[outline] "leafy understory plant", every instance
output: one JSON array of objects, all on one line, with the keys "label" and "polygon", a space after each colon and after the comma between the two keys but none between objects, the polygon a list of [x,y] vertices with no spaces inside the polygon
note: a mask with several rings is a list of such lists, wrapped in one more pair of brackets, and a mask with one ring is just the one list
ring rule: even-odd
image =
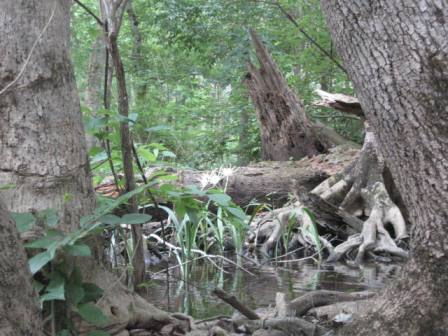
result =
[{"label": "leafy understory plant", "polygon": [[[130,225],[147,223],[152,217],[148,215],[137,213],[125,215],[121,217],[110,214],[114,209],[127,202],[129,198],[142,192],[150,187],[153,183],[141,187],[114,200],[97,209],[93,215],[81,218],[81,225],[79,229],[70,233],[66,233],[57,229],[59,219],[55,210],[51,209],[30,213],[14,213],[13,217],[20,232],[24,232],[38,225],[44,232],[43,237],[25,244],[25,246],[33,256],[29,259],[29,266],[31,273],[35,276],[34,283],[36,289],[40,296],[41,305],[48,308],[49,313],[45,321],[54,321],[57,309],[55,307],[57,301],[64,301],[68,311],[76,313],[87,322],[99,327],[107,325],[107,316],[94,304],[103,294],[103,290],[93,283],[84,282],[80,270],[73,263],[74,257],[90,257],[92,253],[90,247],[82,241],[89,236],[97,234],[105,229],[113,228],[123,224]],[[69,328],[59,331],[58,335],[70,335],[73,327],[69,319],[66,323]],[[93,331],[88,336],[102,336],[110,334],[102,331]]]}]

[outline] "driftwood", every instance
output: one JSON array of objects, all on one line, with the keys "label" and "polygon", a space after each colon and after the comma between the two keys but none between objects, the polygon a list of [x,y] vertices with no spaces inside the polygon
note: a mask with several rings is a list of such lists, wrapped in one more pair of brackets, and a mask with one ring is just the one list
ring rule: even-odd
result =
[{"label": "driftwood", "polygon": [[243,315],[247,317],[248,319],[253,320],[257,320],[261,318],[252,310],[243,304],[234,296],[228,294],[222,290],[218,288],[213,289],[213,294],[237,310]]}]

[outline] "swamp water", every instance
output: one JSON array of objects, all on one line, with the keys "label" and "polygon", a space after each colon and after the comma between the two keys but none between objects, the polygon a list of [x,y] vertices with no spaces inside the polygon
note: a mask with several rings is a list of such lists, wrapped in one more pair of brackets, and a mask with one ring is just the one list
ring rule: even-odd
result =
[{"label": "swamp water", "polygon": [[358,269],[342,264],[323,265],[319,266],[310,259],[298,262],[282,263],[270,263],[255,267],[243,265],[251,274],[232,265],[223,266],[221,270],[206,262],[197,262],[191,265],[183,276],[178,268],[170,269],[168,275],[160,269],[150,268],[153,275],[146,288],[146,296],[150,302],[159,308],[172,312],[179,312],[187,314],[197,319],[204,319],[220,315],[232,316],[234,309],[216,297],[211,293],[214,288],[219,287],[228,293],[236,296],[241,302],[254,309],[275,306],[275,297],[277,292],[284,292],[290,300],[301,295],[306,291],[320,289],[344,291],[349,292],[367,290],[375,291],[381,288],[396,276],[401,266],[396,264],[367,264]]}]

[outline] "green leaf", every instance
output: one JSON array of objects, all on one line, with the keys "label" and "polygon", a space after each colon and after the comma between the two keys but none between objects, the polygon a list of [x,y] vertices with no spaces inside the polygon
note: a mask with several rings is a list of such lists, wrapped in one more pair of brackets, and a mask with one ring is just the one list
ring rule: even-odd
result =
[{"label": "green leaf", "polygon": [[237,207],[229,207],[225,208],[227,211],[239,219],[244,221],[247,217],[243,210]]},{"label": "green leaf", "polygon": [[11,216],[14,220],[16,224],[17,230],[21,233],[31,229],[34,225],[36,223],[36,219],[35,216],[30,213],[17,213],[11,212]]},{"label": "green leaf", "polygon": [[157,157],[151,152],[145,149],[140,147],[138,150],[139,155],[144,158],[147,162],[155,162],[157,161]]},{"label": "green leaf", "polygon": [[39,298],[42,302],[46,301],[55,300],[65,300],[65,279],[60,275],[56,273],[45,290],[46,293]]},{"label": "green leaf", "polygon": [[88,257],[86,256],[91,256],[91,252],[90,247],[84,244],[77,244],[75,245],[69,245],[64,248],[64,249],[69,255],[74,256],[83,256]]},{"label": "green leaf", "polygon": [[117,225],[123,223],[123,222],[122,218],[112,214],[108,214],[100,218],[99,221],[103,223],[103,224],[112,225]]},{"label": "green leaf", "polygon": [[228,206],[231,200],[231,197],[225,194],[221,193],[218,193],[214,194],[208,194],[208,198],[216,203],[221,206],[225,206],[224,207]]},{"label": "green leaf", "polygon": [[14,184],[4,184],[6,185],[1,185],[0,188],[0,190],[8,190],[13,189],[17,186]]},{"label": "green leaf", "polygon": [[80,316],[86,321],[97,326],[103,326],[107,324],[108,323],[108,319],[106,315],[104,314],[102,310],[95,305],[91,303],[85,303],[77,306],[77,310]]},{"label": "green leaf", "polygon": [[55,252],[53,251],[48,250],[46,251],[38,254],[33,257],[28,261],[31,274],[35,274],[36,273],[49,262],[54,258],[54,256]]},{"label": "green leaf", "polygon": [[59,217],[55,209],[45,209],[47,210],[40,211],[38,215],[43,217],[47,226],[52,227],[54,227],[58,225],[59,221]]},{"label": "green leaf", "polygon": [[56,333],[56,336],[71,336],[71,334],[69,330],[65,329],[63,329]]},{"label": "green leaf", "polygon": [[44,289],[45,285],[38,281],[34,279],[32,279],[32,283],[34,288],[35,288],[36,292],[39,293]]},{"label": "green leaf", "polygon": [[82,301],[85,295],[85,291],[83,287],[81,285],[74,283],[68,283],[66,287],[66,296],[69,301],[75,305],[76,305]]},{"label": "green leaf", "polygon": [[97,331],[92,331],[87,334],[87,336],[111,336],[111,334],[107,332],[99,330]]},{"label": "green leaf", "polygon": [[82,287],[84,290],[84,297],[82,301],[83,302],[90,302],[95,301],[102,297],[104,291],[96,285],[92,283],[84,283],[83,282]]},{"label": "green leaf", "polygon": [[122,223],[129,224],[143,224],[149,222],[152,218],[152,216],[146,214],[134,213],[130,213],[132,214],[127,214],[122,217]]},{"label": "green leaf", "polygon": [[33,249],[38,248],[48,249],[51,246],[55,244],[56,240],[55,238],[48,237],[48,235],[44,237],[35,241],[25,244],[24,246],[27,248]]},{"label": "green leaf", "polygon": [[162,151],[162,156],[171,158],[175,158],[177,157],[176,154],[172,153],[174,152],[168,151]]}]

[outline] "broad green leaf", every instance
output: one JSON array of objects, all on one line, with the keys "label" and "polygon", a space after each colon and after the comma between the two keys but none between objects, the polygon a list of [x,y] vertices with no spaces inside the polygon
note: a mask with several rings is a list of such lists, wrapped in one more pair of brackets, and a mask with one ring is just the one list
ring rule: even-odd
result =
[{"label": "broad green leaf", "polygon": [[157,161],[157,157],[151,152],[143,148],[139,148],[138,151],[139,155],[144,158],[147,162],[155,162]]},{"label": "broad green leaf", "polygon": [[19,233],[24,232],[31,229],[34,225],[36,223],[36,219],[35,216],[30,213],[17,213],[11,212],[11,216],[14,220],[16,224],[17,229]]},{"label": "broad green leaf", "polygon": [[244,221],[247,217],[243,210],[237,207],[230,207],[232,206],[225,208],[225,210],[226,210],[233,215],[239,219]]},{"label": "broad green leaf", "polygon": [[59,221],[59,217],[55,209],[47,209],[39,212],[39,216],[41,216],[44,218],[46,225],[50,227],[54,227],[58,225]]},{"label": "broad green leaf", "polygon": [[49,262],[53,259],[55,252],[53,251],[48,250],[46,251],[38,254],[33,257],[28,261],[31,274],[35,274],[36,273]]},{"label": "broad green leaf", "polygon": [[228,206],[231,200],[231,197],[225,194],[221,193],[215,193],[217,194],[212,193],[207,195],[209,199],[215,202],[219,205],[224,207]]},{"label": "broad green leaf", "polygon": [[39,293],[44,289],[45,285],[38,281],[34,279],[32,279],[32,283],[34,288],[35,288],[36,292]]},{"label": "broad green leaf", "polygon": [[107,317],[100,308],[95,305],[91,303],[85,303],[77,306],[77,310],[81,317],[86,321],[97,326],[103,326],[107,324],[108,323],[108,319]]},{"label": "broad green leaf", "polygon": [[86,256],[91,256],[91,252],[90,247],[84,244],[77,244],[75,245],[71,245],[65,246],[64,250],[70,255],[73,256],[83,256],[88,257]]},{"label": "broad green leaf", "polygon": [[152,216],[146,214],[134,213],[130,213],[132,214],[127,214],[123,216],[122,217],[122,223],[129,224],[143,224],[149,222],[152,218]]},{"label": "broad green leaf", "polygon": [[32,242],[28,243],[24,245],[27,248],[33,249],[36,248],[40,248],[47,249],[51,246],[55,244],[56,240],[57,239],[50,237],[46,236],[42,238]]},{"label": "broad green leaf", "polygon": [[92,283],[84,283],[83,282],[82,287],[84,290],[84,297],[82,301],[83,302],[90,302],[98,300],[103,295],[104,291],[96,285]]},{"label": "broad green leaf", "polygon": [[68,283],[66,286],[66,296],[69,301],[73,304],[76,305],[82,301],[85,295],[85,291],[83,287],[81,285],[74,283]]},{"label": "broad green leaf", "polygon": [[65,300],[65,280],[61,275],[57,274],[55,274],[53,279],[51,279],[49,284],[46,288],[45,290],[45,294],[40,297],[40,299],[43,303],[44,301],[57,300]]},{"label": "broad green leaf", "polygon": [[108,214],[100,218],[99,221],[105,224],[110,225],[117,225],[122,223],[123,222],[122,218],[112,214]]}]

